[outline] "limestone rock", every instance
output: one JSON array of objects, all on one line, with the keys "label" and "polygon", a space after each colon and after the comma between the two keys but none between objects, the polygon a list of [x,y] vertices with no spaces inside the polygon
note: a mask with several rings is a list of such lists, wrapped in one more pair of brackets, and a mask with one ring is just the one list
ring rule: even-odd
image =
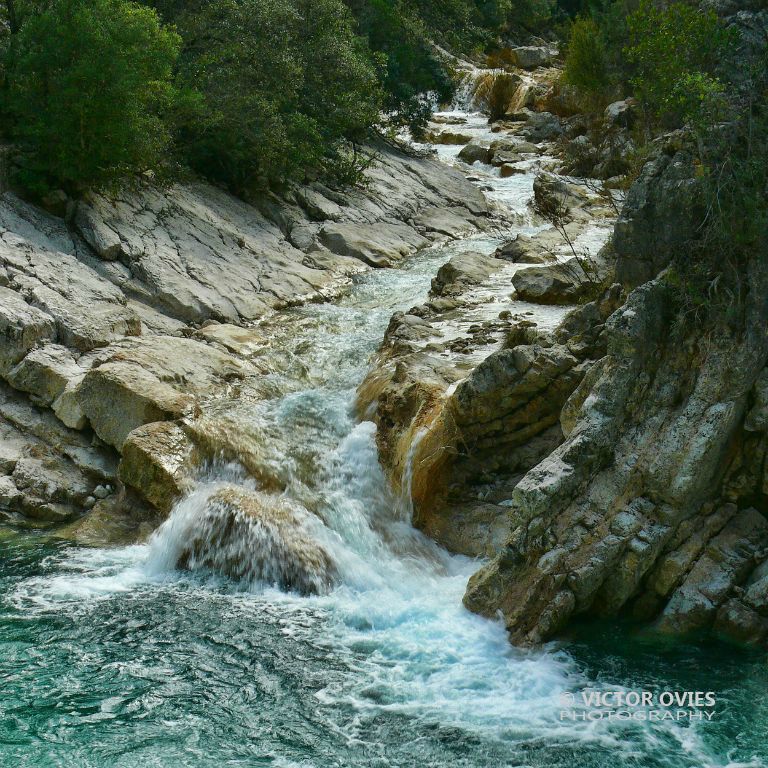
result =
[{"label": "limestone rock", "polygon": [[639,114],[639,102],[634,98],[629,98],[617,101],[610,104],[605,108],[604,115],[605,122],[609,125],[628,129],[632,128]]},{"label": "limestone rock", "polygon": [[768,543],[768,521],[754,509],[747,509],[735,516],[709,544],[681,585],[675,592],[662,613],[657,625],[663,631],[686,632],[708,626],[713,621],[718,609],[725,601],[733,587],[743,582],[754,564],[754,555]]},{"label": "limestone rock", "polygon": [[562,135],[563,131],[562,125],[559,119],[551,113],[545,112],[531,114],[522,130],[522,135],[529,141],[535,143],[547,141],[553,141]]},{"label": "limestone rock", "polygon": [[424,210],[415,218],[414,223],[418,230],[450,237],[456,237],[482,225],[481,220],[475,215],[469,212],[465,207],[431,207]]},{"label": "limestone rock", "polygon": [[507,178],[515,175],[519,175],[526,174],[524,170],[507,163],[503,163],[500,168],[500,178]]},{"label": "limestone rock", "polygon": [[433,132],[428,135],[428,140],[435,144],[448,145],[463,145],[468,143],[472,139],[471,135],[465,134],[460,132],[448,130],[441,130],[443,131]]},{"label": "limestone rock", "polygon": [[543,304],[573,304],[588,290],[591,282],[589,277],[574,259],[567,263],[560,263],[529,267],[517,271],[513,276],[512,281],[518,296],[523,300]]},{"label": "limestone rock", "polygon": [[86,374],[77,390],[77,401],[97,435],[108,444],[120,449],[131,431],[144,424],[175,419],[193,410],[199,397],[225,394],[230,383],[241,379],[253,370],[228,354],[191,339],[157,336],[116,342],[105,351],[96,365]]},{"label": "limestone rock", "polygon": [[68,348],[53,343],[30,352],[6,377],[9,383],[17,389],[28,392],[44,405],[51,405],[64,391],[70,381],[82,377],[82,371]]},{"label": "limestone rock", "polygon": [[491,152],[489,148],[479,143],[472,141],[465,146],[459,153],[459,159],[470,165],[476,162],[486,163],[490,161]]},{"label": "limestone rock", "polygon": [[56,415],[64,425],[72,429],[81,430],[85,429],[88,423],[86,415],[83,411],[78,399],[78,392],[79,386],[85,374],[81,373],[80,375],[69,380],[65,387],[51,405],[52,409]]},{"label": "limestone rock", "polygon": [[269,342],[261,333],[253,329],[224,323],[217,323],[212,321],[196,331],[195,336],[203,340],[220,344],[232,353],[247,357],[254,355],[265,348]]},{"label": "limestone rock", "polygon": [[552,62],[557,53],[552,50],[542,46],[522,46],[510,49],[510,56],[511,60],[514,65],[523,69],[529,70],[548,65]]},{"label": "limestone rock", "polygon": [[397,223],[383,223],[372,225],[329,223],[324,226],[319,235],[322,243],[334,253],[359,259],[367,265],[377,267],[390,266],[409,253],[428,244],[427,240],[407,224]]},{"label": "limestone rock", "polygon": [[459,294],[470,285],[478,283],[500,269],[499,261],[493,257],[474,252],[469,252],[454,256],[439,269],[432,281],[431,290],[434,296],[447,296]]},{"label": "limestone rock", "polygon": [[660,153],[646,163],[638,180],[629,190],[614,230],[613,245],[617,255],[617,279],[629,289],[654,278],[668,265],[675,254],[696,238],[696,230],[702,218],[692,153],[683,148],[673,154]]},{"label": "limestone rock", "polygon": [[0,375],[6,374],[32,349],[38,344],[56,339],[55,328],[52,318],[41,310],[29,305],[17,292],[0,286],[0,336],[3,341],[0,351]]},{"label": "limestone rock", "polygon": [[754,432],[763,432],[768,430],[768,369],[764,369],[755,382],[754,391],[754,401],[752,406],[745,419],[744,425],[746,430]]},{"label": "limestone rock", "polygon": [[132,487],[161,513],[167,515],[177,500],[193,487],[190,478],[192,466],[193,448],[183,429],[173,422],[157,422],[140,426],[129,433],[122,447],[122,457],[119,467],[119,476],[122,481]]},{"label": "limestone rock", "polygon": [[768,637],[768,618],[761,616],[737,598],[732,598],[722,605],[718,611],[714,625],[715,632],[738,642],[748,644],[754,644],[763,643]]},{"label": "limestone rock", "polygon": [[82,351],[87,351],[126,335],[134,335],[140,332],[140,320],[126,305],[126,300],[121,291],[71,254],[47,250],[11,232],[6,232],[0,236],[0,262],[12,275],[9,285],[20,297],[52,318],[55,324],[56,336],[50,339]]},{"label": "limestone rock", "polygon": [[315,526],[308,515],[281,498],[232,486],[219,489],[206,498],[193,498],[184,503],[197,503],[203,508],[189,521],[190,525],[177,557],[177,566],[188,570],[208,569],[239,581],[264,583],[306,594],[324,593],[336,579],[336,568],[331,556],[313,533]]}]

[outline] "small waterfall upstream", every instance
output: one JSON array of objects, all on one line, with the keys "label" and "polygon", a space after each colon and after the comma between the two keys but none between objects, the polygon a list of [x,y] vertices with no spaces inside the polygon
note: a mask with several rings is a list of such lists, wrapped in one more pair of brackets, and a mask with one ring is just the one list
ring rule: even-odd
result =
[{"label": "small waterfall upstream", "polygon": [[[391,490],[378,463],[374,423],[354,419],[354,395],[393,312],[423,301],[436,270],[454,254],[468,248],[491,253],[509,233],[532,227],[526,206],[532,190],[533,173],[500,179],[491,168],[473,167],[509,223],[508,230],[427,249],[395,269],[366,272],[338,302],[290,309],[267,321],[264,330],[280,351],[263,385],[274,395],[243,411],[243,428],[252,419],[257,434],[276,434],[288,482],[282,494],[262,490],[236,465],[211,466],[146,544],[115,550],[59,549],[49,552],[40,571],[32,568],[19,550],[16,581],[4,586],[24,622],[40,633],[40,651],[19,643],[8,650],[6,684],[10,703],[43,713],[54,723],[45,765],[184,768],[231,765],[295,768],[486,766],[696,768],[740,765],[705,745],[698,726],[640,722],[581,722],[559,718],[563,695],[590,687],[619,691],[634,684],[618,663],[578,662],[572,654],[554,645],[536,652],[511,648],[502,625],[470,614],[460,604],[466,583],[479,563],[443,551],[410,526],[409,471],[405,472],[404,499]],[[478,137],[491,136],[482,116],[453,110]],[[439,147],[440,158],[454,164],[459,147]]]}]

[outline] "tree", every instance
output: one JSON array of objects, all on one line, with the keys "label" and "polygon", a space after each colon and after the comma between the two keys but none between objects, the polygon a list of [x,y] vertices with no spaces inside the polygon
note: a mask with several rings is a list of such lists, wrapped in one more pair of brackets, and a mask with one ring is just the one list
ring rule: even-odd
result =
[{"label": "tree", "polygon": [[182,13],[178,22],[186,43],[180,66],[180,82],[185,88],[199,92],[198,106],[183,123],[180,134],[182,151],[196,170],[241,192],[320,172],[328,159],[338,157],[344,139],[358,140],[377,119],[379,103],[376,74],[361,40],[353,33],[351,15],[339,0],[215,0],[196,12]]},{"label": "tree", "polygon": [[155,12],[125,0],[58,0],[40,12],[29,17],[15,34],[8,64],[9,109],[13,122],[12,135],[23,151],[22,184],[39,193],[54,184],[74,188],[103,183],[130,172],[146,169],[158,162],[169,137],[160,116],[172,99],[171,77],[180,42],[175,32],[162,27]]},{"label": "tree", "polygon": [[564,81],[591,99],[599,99],[606,91],[609,85],[606,61],[606,52],[601,30],[592,18],[577,18],[572,25],[565,62]]}]

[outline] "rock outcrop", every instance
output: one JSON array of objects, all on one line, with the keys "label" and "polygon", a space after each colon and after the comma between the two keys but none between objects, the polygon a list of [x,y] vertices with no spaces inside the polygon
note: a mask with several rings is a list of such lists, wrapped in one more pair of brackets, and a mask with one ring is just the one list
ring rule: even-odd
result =
[{"label": "rock outcrop", "polygon": [[[201,499],[193,497],[185,501],[193,513],[174,522],[177,528],[171,532],[158,531],[158,540],[172,537],[173,551],[177,567],[190,570],[209,570],[241,582],[273,585],[305,594],[325,593],[336,579],[336,570],[332,557],[324,546],[318,542],[317,527],[308,513],[292,506],[284,499],[261,493],[248,491],[236,486],[226,486]],[[202,504],[202,510],[195,509]]]},{"label": "rock outcrop", "polygon": [[751,575],[768,556],[768,530],[763,473],[766,437],[760,412],[768,350],[768,265],[762,256],[753,259],[744,278],[748,287],[741,333],[702,334],[684,322],[675,322],[673,283],[665,269],[677,244],[690,235],[695,201],[685,155],[677,152],[652,160],[629,195],[616,228],[617,273],[629,295],[605,323],[606,354],[589,368],[561,411],[564,441],[515,485],[505,511],[508,536],[494,559],[471,579],[464,601],[469,608],[489,616],[502,611],[513,642],[532,645],[555,635],[578,614],[616,615],[620,611],[654,623],[660,631],[679,633],[714,626],[735,636],[764,637],[762,608],[745,587],[760,580]]},{"label": "rock outcrop", "polygon": [[285,482],[266,467],[258,445],[243,444],[264,438],[230,423],[231,403],[244,391],[255,400],[262,371],[259,355],[269,343],[248,325],[281,307],[332,296],[347,284],[350,275],[373,266],[388,266],[419,247],[483,226],[488,209],[483,195],[459,173],[429,159],[408,156],[383,145],[363,187],[340,192],[316,184],[247,203],[202,182],[162,187],[142,182],[113,195],[91,194],[79,202],[59,205],[70,213],[66,221],[26,203],[7,191],[0,198],[0,351],[2,458],[0,465],[0,512],[21,524],[68,523],[67,533],[102,543],[113,532],[120,541],[146,532],[191,486],[198,464],[213,458],[238,459],[268,488],[279,489]]}]

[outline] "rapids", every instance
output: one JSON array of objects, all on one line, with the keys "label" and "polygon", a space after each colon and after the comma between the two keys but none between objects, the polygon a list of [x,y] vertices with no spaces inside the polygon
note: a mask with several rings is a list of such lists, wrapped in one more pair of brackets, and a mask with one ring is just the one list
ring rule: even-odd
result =
[{"label": "rapids", "polygon": [[[265,461],[289,481],[282,501],[307,521],[306,532],[332,556],[337,573],[332,585],[308,596],[275,588],[274,539],[257,530],[248,535],[249,550],[263,565],[236,581],[207,572],[214,550],[191,573],[174,570],[178,554],[204,515],[209,497],[224,487],[256,488],[237,464],[205,467],[195,492],[182,501],[146,544],[114,549],[84,549],[0,530],[0,676],[0,766],[111,768],[255,766],[326,768],[333,766],[528,766],[532,768],[761,766],[767,753],[764,735],[768,717],[765,665],[761,657],[710,645],[665,647],[617,626],[594,629],[535,652],[511,648],[502,625],[470,614],[460,605],[466,582],[479,563],[445,553],[409,526],[410,504],[390,491],[377,461],[374,424],[353,418],[355,391],[393,313],[423,301],[435,272],[451,255],[469,247],[490,252],[511,233],[536,229],[527,210],[534,173],[499,179],[494,168],[475,166],[470,170],[507,220],[506,230],[429,248],[406,260],[400,268],[366,272],[337,302],[293,308],[268,319],[261,327],[275,351],[259,389],[269,395],[250,403],[230,404],[245,431],[259,432],[269,443]],[[713,722],[583,721],[560,717],[564,705],[586,714],[577,697],[584,690],[715,690],[719,704]],[[482,116],[455,111],[445,116],[466,119],[464,128],[482,136],[488,129]],[[456,163],[457,147],[438,149],[443,161]],[[560,310],[527,307],[540,314]]]}]

